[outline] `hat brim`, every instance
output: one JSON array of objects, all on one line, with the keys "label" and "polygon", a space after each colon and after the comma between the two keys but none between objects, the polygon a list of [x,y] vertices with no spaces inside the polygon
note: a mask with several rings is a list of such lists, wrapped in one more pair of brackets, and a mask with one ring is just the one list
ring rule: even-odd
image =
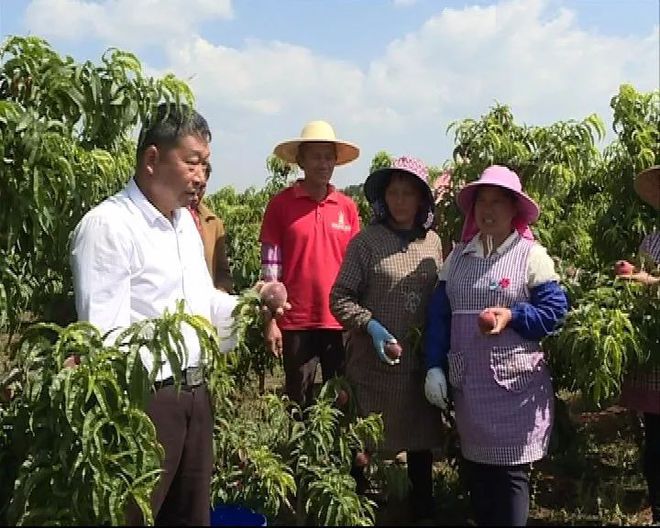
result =
[{"label": "hat brim", "polygon": [[645,170],[639,173],[634,180],[634,188],[639,197],[656,209],[660,209],[660,165],[658,165]]},{"label": "hat brim", "polygon": [[457,196],[457,203],[464,215],[468,215],[471,211],[473,207],[475,199],[475,195],[479,187],[483,185],[493,185],[512,192],[516,194],[517,198],[517,207],[519,214],[528,224],[532,224],[537,221],[540,215],[540,208],[533,199],[526,194],[509,188],[509,187],[490,182],[485,182],[475,181],[464,186],[459,192]]},{"label": "hat brim", "polygon": [[299,146],[303,143],[331,143],[335,144],[337,158],[336,165],[343,165],[351,162],[358,158],[360,152],[359,147],[349,142],[337,140],[309,139],[298,138],[280,143],[275,148],[273,152],[276,156],[288,163],[296,164]]},{"label": "hat brim", "polygon": [[390,178],[393,173],[402,172],[411,175],[421,188],[423,188],[426,196],[430,204],[434,203],[432,192],[428,184],[422,181],[418,175],[414,173],[401,168],[394,168],[388,167],[379,169],[370,174],[364,184],[363,188],[364,194],[368,202],[372,204],[384,195],[385,188]]}]

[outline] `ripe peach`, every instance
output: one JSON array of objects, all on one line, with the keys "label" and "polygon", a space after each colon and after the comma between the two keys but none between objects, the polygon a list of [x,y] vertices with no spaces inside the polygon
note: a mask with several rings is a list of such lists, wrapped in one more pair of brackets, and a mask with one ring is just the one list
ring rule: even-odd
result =
[{"label": "ripe peach", "polygon": [[358,467],[365,467],[369,465],[370,463],[371,458],[369,453],[367,452],[358,452],[355,457],[355,465]]},{"label": "ripe peach", "polygon": [[349,400],[349,395],[347,391],[343,389],[341,389],[338,393],[335,401],[336,405],[340,408],[344,408],[347,404]]},{"label": "ripe peach", "polygon": [[274,315],[279,309],[283,309],[285,304],[287,301],[287,291],[283,283],[276,281],[272,281],[264,284],[259,291],[259,293],[262,303],[264,303]]},{"label": "ripe peach", "polygon": [[80,364],[80,358],[81,357],[76,354],[75,354],[66,358],[63,363],[63,368],[71,368],[76,366]]},{"label": "ripe peach", "polygon": [[390,359],[395,360],[400,358],[402,354],[402,348],[399,344],[394,342],[389,342],[391,343],[386,343],[384,349],[385,349],[385,353]]},{"label": "ripe peach", "polygon": [[479,314],[478,321],[478,326],[482,333],[486,333],[491,331],[496,325],[496,316],[491,310],[485,309]]},{"label": "ripe peach", "polygon": [[623,260],[618,260],[615,265],[615,275],[629,275],[633,273],[635,269],[633,264],[627,261]]}]

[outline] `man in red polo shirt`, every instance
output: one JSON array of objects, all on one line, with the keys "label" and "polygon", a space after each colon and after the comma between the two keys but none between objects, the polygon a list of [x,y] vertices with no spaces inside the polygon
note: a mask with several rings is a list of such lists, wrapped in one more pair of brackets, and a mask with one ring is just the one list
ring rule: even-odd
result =
[{"label": "man in red polo shirt", "polygon": [[274,196],[268,204],[262,224],[260,239],[262,246],[262,276],[265,281],[280,280],[286,286],[291,307],[276,322],[274,318],[266,323],[265,338],[270,349],[276,357],[283,356],[286,394],[293,400],[304,406],[312,402],[314,381],[319,360],[324,382],[342,371],[344,359],[342,327],[330,312],[329,295],[350,240],[361,229],[357,207],[351,199],[334,188],[330,183],[335,166],[351,162],[359,156],[359,148],[348,142],[337,140],[331,126],[323,121],[312,121],[303,128],[301,137],[281,143],[275,147],[274,154],[289,163],[297,163],[304,172],[304,177]]}]

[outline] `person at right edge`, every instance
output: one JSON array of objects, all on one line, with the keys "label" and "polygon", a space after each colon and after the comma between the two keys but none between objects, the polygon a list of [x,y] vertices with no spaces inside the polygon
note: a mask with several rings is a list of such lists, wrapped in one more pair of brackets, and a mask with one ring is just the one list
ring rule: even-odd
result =
[{"label": "person at right edge", "polygon": [[[553,261],[542,246],[535,241],[528,225],[539,219],[539,206],[522,191],[518,176],[506,167],[494,165],[487,168],[477,181],[463,187],[456,198],[465,218],[461,241],[447,257],[428,310],[424,349],[427,369],[425,392],[429,402],[439,406],[445,405],[447,396],[445,372],[448,372],[462,457],[461,470],[467,478],[472,509],[477,525],[526,526],[529,510],[529,483],[532,463],[544,457],[547,452],[552,424],[554,391],[539,340],[554,330],[567,311],[569,302],[559,284]],[[478,324],[484,310],[493,325],[489,330]]]},{"label": "person at right edge", "polygon": [[[647,483],[653,525],[660,525],[660,367],[656,361],[655,365],[630,372],[624,379],[622,390],[621,403],[628,408],[643,414],[645,446],[642,462],[643,470]],[[660,280],[657,273],[660,262],[660,231],[655,229],[645,237],[640,246],[639,253],[652,262],[656,275],[643,271],[627,275],[621,275],[617,278],[634,280],[657,290]],[[649,204],[657,211],[660,207],[660,166],[655,166],[641,172],[635,179],[634,188],[640,198]],[[660,354],[656,348],[655,354]]]}]

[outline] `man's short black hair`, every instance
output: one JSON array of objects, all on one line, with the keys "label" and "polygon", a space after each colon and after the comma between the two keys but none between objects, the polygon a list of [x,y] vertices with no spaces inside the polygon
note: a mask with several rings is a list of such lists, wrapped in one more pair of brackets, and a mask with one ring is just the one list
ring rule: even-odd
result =
[{"label": "man's short black hair", "polygon": [[208,142],[211,142],[211,133],[206,119],[196,111],[185,104],[163,103],[158,106],[156,110],[145,122],[140,132],[137,148],[137,156],[138,162],[146,149],[152,145],[162,148],[174,147],[180,139],[190,135],[197,136]]}]

